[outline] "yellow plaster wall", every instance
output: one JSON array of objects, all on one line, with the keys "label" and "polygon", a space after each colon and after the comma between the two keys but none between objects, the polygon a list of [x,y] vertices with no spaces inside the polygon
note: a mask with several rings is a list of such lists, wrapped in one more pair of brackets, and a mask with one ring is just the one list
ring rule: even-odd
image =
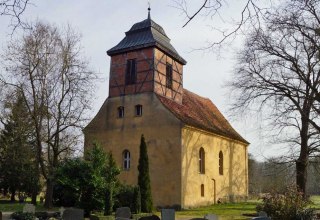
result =
[{"label": "yellow plaster wall", "polygon": [[[241,143],[232,141],[232,140],[213,135],[187,126],[182,129],[182,186],[181,190],[182,198],[182,206],[185,208],[212,204],[220,198],[227,199],[231,197],[246,196],[248,191],[247,154],[247,146]],[[199,151],[202,146],[205,152],[205,174],[199,174]],[[224,169],[223,175],[219,175],[219,155],[220,149],[223,153],[224,157]],[[201,197],[201,184],[204,184],[204,197]]]},{"label": "yellow plaster wall", "polygon": [[[130,151],[131,155],[131,167],[129,171],[122,171],[119,177],[122,182],[128,184],[137,184],[139,151],[140,140],[141,134],[144,134],[147,143],[151,184],[153,200],[155,206],[177,205],[181,204],[181,122],[172,115],[160,102],[154,93],[140,93],[142,94],[129,95],[118,97],[108,98],[97,115],[87,127],[84,131],[85,135],[85,149],[89,147],[93,141],[97,141],[103,146],[106,151],[112,151],[114,157],[118,165],[122,167],[122,152],[126,149]],[[139,104],[143,106],[143,113],[142,117],[135,116],[135,105]],[[117,118],[117,107],[124,106],[125,110],[125,114],[124,118]]]}]

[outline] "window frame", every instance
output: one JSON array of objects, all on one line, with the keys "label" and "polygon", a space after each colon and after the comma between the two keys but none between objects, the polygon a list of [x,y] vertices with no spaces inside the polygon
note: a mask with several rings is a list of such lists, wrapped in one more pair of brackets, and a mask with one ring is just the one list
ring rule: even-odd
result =
[{"label": "window frame", "polygon": [[139,105],[135,105],[135,116],[137,117],[141,117],[143,113],[143,108],[141,104],[137,104]]},{"label": "window frame", "polygon": [[202,146],[199,150],[199,173],[201,174],[205,174],[205,152],[203,147]]},{"label": "window frame", "polygon": [[119,106],[117,109],[117,114],[118,118],[124,118],[124,114],[125,114],[124,110],[124,106]]},{"label": "window frame", "polygon": [[205,192],[204,188],[204,184],[201,184],[200,188],[201,194],[200,194],[202,198],[203,196],[204,198],[205,194],[204,190]]},{"label": "window frame", "polygon": [[122,166],[123,170],[127,170],[126,171],[130,170],[131,164],[131,154],[129,150],[125,149],[122,153]]},{"label": "window frame", "polygon": [[223,171],[224,161],[223,162],[224,158],[223,153],[221,150],[219,153],[219,175],[223,175]]},{"label": "window frame", "polygon": [[173,81],[173,71],[172,64],[168,63],[166,63],[166,87],[172,89]]},{"label": "window frame", "polygon": [[128,59],[126,64],[125,81],[125,85],[131,85],[136,83],[137,75],[137,64],[136,59]]}]

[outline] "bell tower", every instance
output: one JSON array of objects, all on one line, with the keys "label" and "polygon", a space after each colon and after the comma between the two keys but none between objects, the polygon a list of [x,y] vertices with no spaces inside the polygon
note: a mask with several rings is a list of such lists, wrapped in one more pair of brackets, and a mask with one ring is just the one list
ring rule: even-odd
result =
[{"label": "bell tower", "polygon": [[114,47],[106,52],[111,58],[109,84],[109,97],[132,95],[139,93],[153,92],[157,94],[168,98],[182,104],[183,88],[183,66],[187,63],[178,53],[172,45],[163,28],[152,20],[150,14],[150,8],[148,8],[148,18],[133,25],[130,30],[125,33],[126,36]]}]

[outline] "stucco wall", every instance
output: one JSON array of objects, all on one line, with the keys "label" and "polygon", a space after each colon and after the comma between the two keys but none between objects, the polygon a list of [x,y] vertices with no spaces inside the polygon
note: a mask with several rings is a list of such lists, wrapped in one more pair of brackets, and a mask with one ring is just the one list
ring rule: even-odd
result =
[{"label": "stucco wall", "polygon": [[[182,196],[182,205],[184,208],[212,204],[220,198],[226,199],[227,198],[247,195],[248,186],[247,159],[247,148],[245,144],[237,142],[205,132],[187,126],[182,129]],[[199,174],[199,151],[201,147],[204,148],[205,154],[205,174]],[[223,175],[219,175],[219,152],[222,151],[224,156],[223,160],[224,164]],[[204,197],[201,196],[201,184],[204,184]]]},{"label": "stucco wall", "polygon": [[[141,94],[129,95],[118,97],[108,98],[97,115],[87,127],[84,131],[85,135],[85,148],[89,147],[93,141],[97,141],[103,146],[106,151],[112,151],[114,157],[118,165],[122,167],[122,152],[126,149],[130,151],[131,155],[131,167],[129,171],[122,171],[119,177],[122,182],[128,184],[137,184],[139,149],[141,134],[144,134],[147,143],[149,159],[150,173],[153,200],[155,206],[177,205],[181,205],[181,146],[181,122],[174,117],[160,102],[154,93],[143,93]],[[135,116],[135,105],[139,104],[143,106],[143,113],[141,117]],[[124,118],[118,118],[116,109],[120,106],[124,106],[125,110]]]}]

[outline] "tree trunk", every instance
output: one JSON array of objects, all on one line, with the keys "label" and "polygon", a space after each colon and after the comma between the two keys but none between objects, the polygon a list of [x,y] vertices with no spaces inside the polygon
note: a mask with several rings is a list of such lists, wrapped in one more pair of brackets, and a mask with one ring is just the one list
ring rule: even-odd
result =
[{"label": "tree trunk", "polygon": [[[302,116],[301,121],[300,140],[301,138],[300,154],[298,159],[296,162],[296,178],[297,190],[301,192],[306,196],[306,191],[307,175],[307,171],[309,154],[308,150],[309,150],[308,142],[309,136],[308,138],[309,130],[309,122],[308,120],[309,114],[307,114]],[[309,111],[305,111],[305,113],[309,113]]]},{"label": "tree trunk", "polygon": [[16,200],[15,201],[16,191],[15,190],[11,190],[11,196],[10,200],[11,202],[15,202]]},{"label": "tree trunk", "polygon": [[301,161],[299,157],[299,160],[296,161],[296,179],[297,187],[298,191],[303,193],[305,196],[306,192],[307,174],[307,162],[302,160]]},{"label": "tree trunk", "polygon": [[46,190],[45,201],[44,207],[48,208],[52,208],[53,206],[52,199],[53,201],[53,180],[50,178],[47,179],[46,188],[47,186]]},{"label": "tree trunk", "polygon": [[33,189],[31,197],[32,201],[30,202],[34,205],[37,205],[37,190]]}]

